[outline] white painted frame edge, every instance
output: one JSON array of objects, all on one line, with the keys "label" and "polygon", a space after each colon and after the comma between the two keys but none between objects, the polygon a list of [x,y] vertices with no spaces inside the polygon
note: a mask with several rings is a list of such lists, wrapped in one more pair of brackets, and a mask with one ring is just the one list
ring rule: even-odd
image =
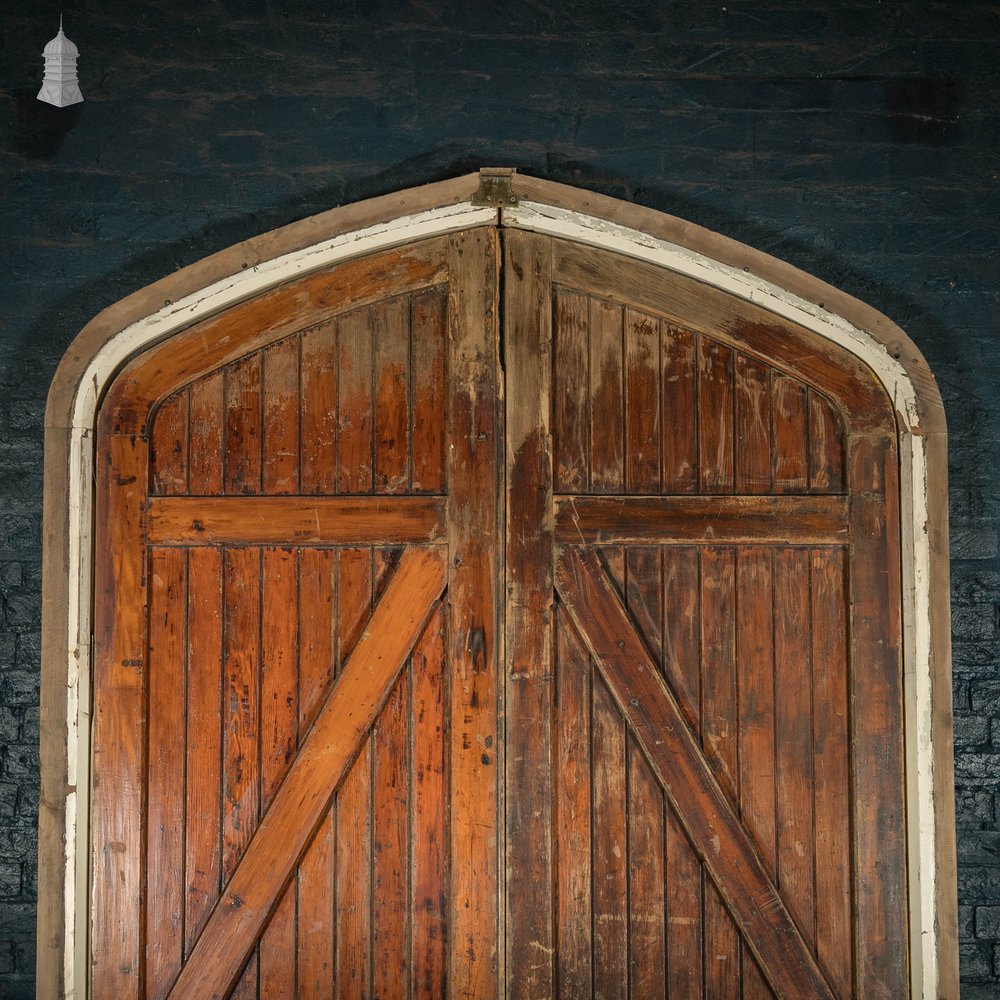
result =
[{"label": "white painted frame edge", "polygon": [[884,385],[897,411],[900,442],[903,562],[905,688],[912,992],[913,1000],[937,997],[939,979],[936,910],[937,883],[932,710],[932,648],[929,622],[931,546],[928,530],[928,477],[926,443],[921,433],[917,393],[905,369],[873,334],[771,282],[682,246],[597,217],[526,200],[514,208],[497,209],[460,204],[435,208],[340,235],[235,273],[131,323],[108,340],[89,361],[74,398],[69,443],[69,587],[66,674],[67,721],[65,750],[68,776],[65,809],[63,996],[79,1000],[87,996],[87,926],[79,933],[78,915],[88,913],[88,794],[90,753],[90,629],[93,492],[93,438],[99,399],[125,360],[185,327],[244,300],[323,267],[427,237],[500,221],[505,227],[526,229],[621,253],[694,278],[756,304],[837,343],[865,362]]}]

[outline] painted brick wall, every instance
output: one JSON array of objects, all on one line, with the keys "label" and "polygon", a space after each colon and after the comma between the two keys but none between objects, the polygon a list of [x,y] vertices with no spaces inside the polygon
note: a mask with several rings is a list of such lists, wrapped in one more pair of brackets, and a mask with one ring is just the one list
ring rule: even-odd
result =
[{"label": "painted brick wall", "polygon": [[[996,4],[859,0],[679,0],[481,3],[284,0],[240,4],[229,0],[89,0],[70,9],[48,0],[6,0],[0,71],[0,997],[33,997],[40,591],[41,433],[46,387],[73,334],[106,305],[161,276],[229,244],[340,203],[498,163],[669,211],[782,257],[869,302],[899,322],[925,353],[940,381],[950,425],[956,734],[963,1000],[1000,997],[1000,372],[998,225],[1000,204],[1000,9]],[[37,103],[43,44],[54,34],[60,11],[80,51],[84,105],[59,111]]]}]

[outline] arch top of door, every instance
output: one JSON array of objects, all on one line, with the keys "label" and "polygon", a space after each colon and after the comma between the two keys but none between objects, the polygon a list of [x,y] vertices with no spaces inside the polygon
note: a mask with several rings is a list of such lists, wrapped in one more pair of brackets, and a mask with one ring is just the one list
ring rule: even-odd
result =
[{"label": "arch top of door", "polygon": [[947,540],[946,439],[943,406],[933,376],[918,348],[894,322],[868,305],[781,260],[685,221],[644,207],[504,169],[486,168],[476,173],[334,209],[247,240],[169,275],[104,310],[81,331],[65,354],[51,386],[46,413],[42,684],[42,789],[40,813],[38,976],[40,995],[86,997],[87,941],[86,927],[89,758],[90,568],[92,563],[93,437],[103,394],[126,363],[155,344],[230,307],[333,264],[433,236],[484,225],[536,231],[574,243],[603,248],[705,284],[838,344],[870,369],[885,390],[895,412],[901,470],[900,517],[903,539],[903,595],[911,956],[913,997],[957,996],[958,988]]}]

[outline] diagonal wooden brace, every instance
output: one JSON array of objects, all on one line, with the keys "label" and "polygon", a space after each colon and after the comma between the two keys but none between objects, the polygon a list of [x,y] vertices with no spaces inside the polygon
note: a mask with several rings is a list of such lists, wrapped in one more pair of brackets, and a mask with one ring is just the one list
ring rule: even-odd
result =
[{"label": "diagonal wooden brace", "polygon": [[778,1000],[834,999],[830,988],[813,955],[800,934],[757,852],[715,777],[684,717],[677,701],[649,655],[595,550],[564,546],[557,555],[555,577],[559,595],[665,791]]},{"label": "diagonal wooden brace", "polygon": [[444,588],[446,578],[444,553],[440,550],[412,548],[403,553],[397,569],[288,772],[168,996],[170,1000],[208,1000],[227,996],[256,942],[270,914],[366,733],[370,729],[400,670],[423,631]]}]

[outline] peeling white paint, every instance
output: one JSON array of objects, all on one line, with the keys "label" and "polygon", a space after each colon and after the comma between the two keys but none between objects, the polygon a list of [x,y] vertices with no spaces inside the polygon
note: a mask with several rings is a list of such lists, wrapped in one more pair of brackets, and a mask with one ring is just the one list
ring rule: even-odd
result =
[{"label": "peeling white paint", "polygon": [[[926,528],[928,519],[926,455],[919,425],[916,392],[904,368],[874,335],[854,326],[843,318],[753,274],[722,263],[684,247],[608,221],[538,203],[526,202],[503,210],[503,224],[610,250],[692,277],[803,326],[844,347],[872,368],[893,401],[899,421],[902,503],[905,685],[912,989],[913,999],[937,997],[936,889],[932,730],[931,726],[930,541]],[[129,358],[183,328],[277,286],[336,263],[422,239],[498,221],[498,210],[465,204],[434,209],[345,234],[253,266],[165,306],[116,334],[91,360],[80,382],[72,413],[69,488],[69,565],[71,577],[66,681],[68,790],[65,803],[66,831],[64,988],[66,997],[81,1000],[87,995],[88,825],[90,746],[90,634],[93,492],[93,443],[98,401],[119,368]]]}]

